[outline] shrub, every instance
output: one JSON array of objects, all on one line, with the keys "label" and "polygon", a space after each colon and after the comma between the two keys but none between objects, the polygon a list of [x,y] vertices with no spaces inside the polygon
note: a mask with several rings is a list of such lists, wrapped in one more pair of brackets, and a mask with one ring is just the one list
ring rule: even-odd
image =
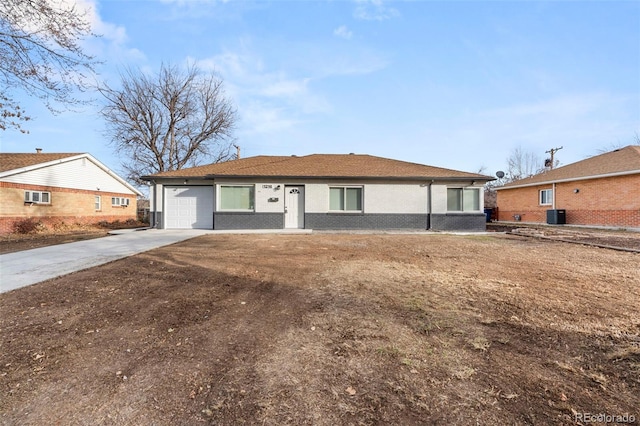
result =
[{"label": "shrub", "polygon": [[21,234],[28,234],[35,233],[42,230],[46,229],[46,226],[41,222],[33,218],[28,218],[15,222],[13,225],[14,232]]}]

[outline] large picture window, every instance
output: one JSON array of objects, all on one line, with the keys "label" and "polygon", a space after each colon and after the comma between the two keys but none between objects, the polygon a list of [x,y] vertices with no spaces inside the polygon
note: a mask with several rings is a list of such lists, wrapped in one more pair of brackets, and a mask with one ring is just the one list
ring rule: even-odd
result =
[{"label": "large picture window", "polygon": [[220,210],[253,211],[254,209],[254,185],[225,185],[220,187]]},{"label": "large picture window", "polygon": [[331,211],[342,211],[357,212],[362,211],[362,187],[329,187],[330,196],[329,209]]},{"label": "large picture window", "polygon": [[480,188],[447,188],[447,210],[455,212],[472,211],[480,211]]},{"label": "large picture window", "polygon": [[552,204],[553,194],[553,189],[546,189],[544,190],[540,190],[539,195],[539,201],[540,205],[550,205]]}]

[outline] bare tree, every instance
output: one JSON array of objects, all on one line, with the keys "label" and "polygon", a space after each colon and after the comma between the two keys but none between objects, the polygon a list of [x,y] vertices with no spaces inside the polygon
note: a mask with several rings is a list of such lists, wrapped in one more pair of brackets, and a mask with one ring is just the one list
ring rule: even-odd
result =
[{"label": "bare tree", "polygon": [[507,182],[521,179],[535,175],[543,171],[544,169],[544,164],[538,155],[532,152],[526,152],[520,147],[516,147],[511,153],[507,160],[507,170],[505,178]]},{"label": "bare tree", "polygon": [[141,176],[167,171],[171,171],[198,165],[203,161],[218,162],[232,158],[231,148],[233,144],[232,135],[236,118],[236,111],[224,93],[222,80],[212,74],[204,75],[196,66],[190,66],[185,69],[172,65],[163,64],[158,74],[153,76],[146,75],[142,71],[129,69],[121,74],[121,89],[114,89],[105,84],[98,88],[105,100],[105,105],[101,112],[107,124],[107,131],[116,151],[125,159],[122,165],[130,179],[140,183]]},{"label": "bare tree", "polygon": [[[610,143],[610,144],[597,149],[595,154],[590,155],[590,157],[599,155],[617,150],[622,148],[626,146],[624,142],[619,141],[616,143]],[[639,141],[636,139],[636,145]],[[637,138],[638,137],[636,133],[636,138]]]},{"label": "bare tree", "polygon": [[605,146],[599,147],[601,148],[596,149],[595,153],[585,157],[588,158],[610,152],[621,149],[625,147],[630,144],[640,145],[640,134],[636,131],[630,143],[626,143],[620,140],[616,142],[612,142]]},{"label": "bare tree", "polygon": [[92,35],[90,24],[83,13],[79,12],[74,6],[66,6],[60,2],[53,3],[49,0],[1,0],[0,5],[0,130],[11,128],[27,133],[22,124],[30,119],[19,102],[14,99],[13,90],[20,89],[28,95],[41,99],[52,113],[58,113],[61,106],[65,108],[83,103],[75,94],[77,90],[87,90],[86,77],[94,73],[97,62],[93,57],[84,53],[80,45],[80,40]]}]

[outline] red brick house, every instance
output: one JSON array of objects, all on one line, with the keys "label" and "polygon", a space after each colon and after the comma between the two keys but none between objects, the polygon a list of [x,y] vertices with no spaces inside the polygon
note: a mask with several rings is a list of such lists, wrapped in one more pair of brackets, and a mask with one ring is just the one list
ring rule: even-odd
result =
[{"label": "red brick house", "polygon": [[[549,223],[603,226],[640,228],[640,145],[632,145],[599,155],[527,178],[512,182],[497,189],[498,221],[519,221],[533,223]],[[560,218],[559,222],[552,219]]]},{"label": "red brick house", "polygon": [[141,193],[88,153],[38,153],[33,154],[21,153],[0,153],[0,234],[11,233],[14,229],[14,224],[28,218],[33,218],[48,226],[64,223],[69,224],[84,224],[105,221],[136,219],[136,199]]}]

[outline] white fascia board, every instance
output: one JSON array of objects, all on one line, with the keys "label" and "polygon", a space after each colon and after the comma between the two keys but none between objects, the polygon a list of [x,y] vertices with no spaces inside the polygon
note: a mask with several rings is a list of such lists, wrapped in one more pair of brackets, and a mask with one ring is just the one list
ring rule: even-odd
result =
[{"label": "white fascia board", "polygon": [[17,169],[9,170],[4,172],[0,172],[0,179],[6,177],[48,167],[63,163],[85,158],[93,163],[108,174],[113,178],[125,186],[137,195],[142,196],[143,194],[94,157],[87,153],[77,155],[32,165]]},{"label": "white fascia board", "polygon": [[47,162],[39,163],[24,167],[16,169],[8,170],[0,173],[0,178],[2,178],[43,168],[66,162],[84,157],[86,155],[83,154],[75,156],[67,157]]},{"label": "white fascia board", "polygon": [[[91,161],[115,179],[124,185],[137,195],[142,196],[144,195],[138,190],[114,172],[91,155],[87,153],[77,157],[78,158],[85,157]],[[75,157],[70,157],[73,158]]]},{"label": "white fascia board", "polygon": [[533,183],[519,185],[515,185],[507,187],[499,187],[493,188],[497,191],[501,190],[505,190],[528,187],[547,185],[556,183],[560,183],[571,182],[604,178],[623,176],[631,175],[636,174],[640,174],[640,170],[633,170],[629,171],[613,173],[572,178],[568,178],[556,180],[551,180]]}]

